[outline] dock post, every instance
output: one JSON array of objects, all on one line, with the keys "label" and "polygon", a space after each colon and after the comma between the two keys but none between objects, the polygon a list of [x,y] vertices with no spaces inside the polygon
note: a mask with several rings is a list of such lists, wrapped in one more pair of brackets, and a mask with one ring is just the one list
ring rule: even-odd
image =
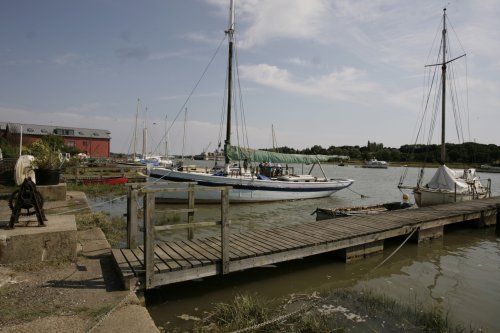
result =
[{"label": "dock post", "polygon": [[365,258],[371,255],[377,254],[383,252],[384,248],[384,244],[383,240],[373,242],[360,245],[352,246],[344,249],[339,252],[341,258],[345,260],[345,263],[351,263]]},{"label": "dock post", "polygon": [[225,189],[221,191],[221,251],[222,259],[221,257],[222,263],[222,274],[229,274],[229,265],[230,261],[229,254],[229,241],[230,235],[228,214],[229,210],[229,188],[226,187]]},{"label": "dock post", "polygon": [[435,239],[443,238],[444,230],[444,225],[439,225],[441,226],[437,226],[424,229],[422,227],[413,235],[412,240],[418,243],[426,242]]},{"label": "dock post", "polygon": [[[195,201],[194,184],[189,184],[188,187],[189,188],[188,195],[188,208],[189,210],[187,219],[187,223],[189,224],[193,222],[194,218],[194,209]],[[190,228],[187,228],[187,239],[191,241],[194,237],[194,230],[192,227],[188,227]]]},{"label": "dock post", "polygon": [[478,223],[479,227],[487,227],[492,226],[497,224],[497,209],[493,210],[481,211],[481,216]]},{"label": "dock post", "polygon": [[132,185],[128,187],[127,198],[127,249],[137,249],[137,235],[138,231],[137,218],[138,209],[137,204],[138,192],[137,185]]},{"label": "dock post", "polygon": [[149,192],[144,195],[144,255],[145,277],[145,288],[148,289],[153,287],[154,279],[154,257],[155,235],[154,215],[155,203],[155,194],[150,192]]}]

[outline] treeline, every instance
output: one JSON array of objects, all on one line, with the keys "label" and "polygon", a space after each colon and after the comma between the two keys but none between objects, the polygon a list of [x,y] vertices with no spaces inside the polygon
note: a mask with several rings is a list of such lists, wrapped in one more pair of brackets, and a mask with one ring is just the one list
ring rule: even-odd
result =
[{"label": "treeline", "polygon": [[[301,150],[285,147],[265,150],[271,150],[278,151],[282,153],[291,153],[313,155],[311,154],[334,155],[345,155],[355,160],[368,160],[372,158],[392,162],[409,163],[411,162],[440,163],[440,145],[404,145],[399,148],[384,147],[382,143],[368,142],[367,146],[331,146],[328,148],[324,148],[318,145]],[[482,144],[471,142],[460,144],[446,144],[446,163],[481,164],[500,164],[500,147],[493,144]]]}]

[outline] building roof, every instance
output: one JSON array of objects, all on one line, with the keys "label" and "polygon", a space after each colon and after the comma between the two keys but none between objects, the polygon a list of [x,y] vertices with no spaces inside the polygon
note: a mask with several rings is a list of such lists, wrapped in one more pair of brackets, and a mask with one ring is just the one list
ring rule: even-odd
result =
[{"label": "building roof", "polygon": [[46,125],[26,124],[6,122],[0,122],[0,129],[4,131],[8,127],[10,131],[18,132],[22,129],[22,135],[32,135],[41,136],[51,134],[59,135],[65,137],[95,138],[110,139],[111,132],[107,130],[97,129],[92,129],[60,126]]}]

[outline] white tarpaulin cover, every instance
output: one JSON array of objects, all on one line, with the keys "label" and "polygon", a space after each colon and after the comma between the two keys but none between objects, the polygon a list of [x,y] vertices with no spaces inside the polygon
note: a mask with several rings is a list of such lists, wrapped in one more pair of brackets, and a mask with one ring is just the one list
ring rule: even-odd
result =
[{"label": "white tarpaulin cover", "polygon": [[426,187],[433,189],[440,189],[452,191],[456,191],[459,193],[468,191],[469,186],[468,186],[467,182],[472,182],[478,179],[475,173],[475,169],[457,170],[453,170],[442,164],[428,183]]}]

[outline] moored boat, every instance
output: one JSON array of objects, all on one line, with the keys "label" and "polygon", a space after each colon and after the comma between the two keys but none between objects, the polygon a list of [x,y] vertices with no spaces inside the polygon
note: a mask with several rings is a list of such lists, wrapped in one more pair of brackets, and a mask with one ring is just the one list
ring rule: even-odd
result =
[{"label": "moored boat", "polygon": [[[227,95],[226,122],[226,136],[224,142],[224,166],[201,170],[195,167],[188,167],[170,168],[158,167],[152,168],[149,175],[152,181],[159,181],[177,182],[177,184],[166,184],[167,187],[179,187],[188,186],[180,182],[195,182],[199,185],[206,186],[232,186],[229,196],[231,202],[256,202],[306,199],[326,197],[351,185],[354,181],[350,179],[344,179],[328,178],[322,168],[320,162],[330,160],[333,156],[286,154],[255,150],[232,145],[231,140],[233,97],[240,95],[232,93],[233,79],[233,56],[238,52],[233,52],[235,27],[234,0],[230,0],[230,24],[226,32],[228,39]],[[220,202],[220,194],[215,191],[201,191],[196,193],[196,201],[209,202]],[[173,191],[156,194],[158,200],[181,201],[187,200],[187,194]],[[298,175],[290,165],[297,164],[313,164],[308,175]],[[312,170],[317,164],[323,176],[319,177],[314,176]],[[254,164],[262,163],[258,166]]]},{"label": "moored boat", "polygon": [[[447,72],[455,73],[452,71],[448,71],[447,67],[452,65],[456,60],[465,57],[465,53],[456,57],[452,57],[447,34],[447,21],[446,8],[444,8],[442,21],[443,25],[441,42],[437,59],[440,59],[440,63],[424,66],[431,68],[441,68],[441,85],[434,85],[433,83],[438,80],[437,74],[437,70],[433,70],[431,83],[427,100],[436,100],[431,104],[435,107],[434,112],[434,118],[441,110],[441,126],[440,165],[431,179],[427,184],[423,185],[424,166],[421,168],[418,176],[417,185],[412,187],[403,185],[404,178],[406,174],[406,169],[398,185],[399,189],[406,188],[412,188],[416,204],[420,207],[447,203],[486,198],[490,196],[491,183],[484,187],[477,175],[475,169],[467,168],[460,170],[452,170],[445,165],[446,159],[445,128],[446,130],[446,107],[447,87],[452,91],[449,93],[452,99],[453,112],[457,122],[461,119],[455,115],[459,114],[458,106],[459,106],[456,89],[457,82],[447,82]],[[426,103],[423,116],[429,111]],[[432,137],[432,129],[429,135],[429,142]],[[463,126],[457,124],[457,130]]]},{"label": "moored boat", "polygon": [[398,202],[392,202],[380,204],[371,205],[363,206],[347,207],[327,209],[323,208],[318,208],[311,214],[316,214],[316,221],[322,220],[353,216],[377,214],[390,211],[404,209],[414,207],[406,201],[401,202],[397,201]]},{"label": "moored boat", "polygon": [[361,166],[364,168],[373,168],[384,169],[388,168],[388,165],[386,161],[380,161],[374,158],[364,162],[365,163]]}]

